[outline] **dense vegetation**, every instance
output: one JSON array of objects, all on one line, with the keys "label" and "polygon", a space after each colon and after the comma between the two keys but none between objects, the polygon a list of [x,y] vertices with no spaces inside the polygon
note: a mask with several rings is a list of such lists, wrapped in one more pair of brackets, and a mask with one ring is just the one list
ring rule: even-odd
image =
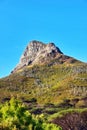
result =
[{"label": "dense vegetation", "polygon": [[4,105],[0,106],[0,130],[62,130],[61,128],[51,123],[46,123],[44,119],[44,116],[43,115],[37,116],[30,114],[29,112],[23,104],[22,104],[17,100],[13,98],[10,101],[5,103]]},{"label": "dense vegetation", "polygon": [[[9,102],[5,102],[5,103],[0,105],[0,130],[87,130],[87,108],[77,109],[73,109],[67,108],[69,109],[61,109],[54,114],[49,115],[43,114],[35,115],[30,113],[27,107],[20,101],[16,99],[12,98]],[[50,107],[53,104],[49,104]]]}]

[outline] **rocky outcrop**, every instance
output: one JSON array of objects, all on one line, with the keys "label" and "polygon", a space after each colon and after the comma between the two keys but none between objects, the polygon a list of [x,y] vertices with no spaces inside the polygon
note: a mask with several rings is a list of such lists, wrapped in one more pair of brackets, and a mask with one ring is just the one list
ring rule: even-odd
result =
[{"label": "rocky outcrop", "polygon": [[20,59],[19,65],[21,66],[28,65],[32,63],[33,63],[33,62],[37,56],[40,51],[44,49],[46,45],[41,42],[37,41],[31,41],[26,48],[23,54]]},{"label": "rocky outcrop", "polygon": [[15,72],[20,69],[24,67],[25,66],[40,64],[48,63],[56,58],[58,63],[63,63],[67,61],[70,61],[71,63],[72,59],[73,58],[64,55],[58,47],[56,47],[54,43],[50,43],[46,44],[42,42],[34,40],[30,42],[26,48],[20,59],[19,63],[16,68],[15,68],[13,72]]}]

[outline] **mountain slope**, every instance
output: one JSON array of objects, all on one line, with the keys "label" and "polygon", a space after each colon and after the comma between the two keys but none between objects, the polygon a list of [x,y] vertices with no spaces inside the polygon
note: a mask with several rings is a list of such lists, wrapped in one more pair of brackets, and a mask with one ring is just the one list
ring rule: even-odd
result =
[{"label": "mountain slope", "polygon": [[[59,48],[58,48],[52,43],[46,45],[41,42],[36,41],[32,41],[28,46],[21,58],[19,63],[12,73],[12,74],[4,78],[0,79],[0,100],[3,101],[8,99],[12,96],[16,96],[21,99],[25,100],[36,99],[37,101],[37,103],[42,104],[50,103],[59,104],[65,101],[65,99],[69,99],[71,102],[77,99],[78,99],[79,102],[76,104],[78,107],[82,105],[87,108],[86,103],[87,100],[86,100],[82,100],[85,98],[86,99],[87,95],[87,64],[79,61],[71,57],[65,55],[61,52]],[[30,49],[31,48],[32,44],[34,47],[33,49]],[[32,51],[30,52],[28,51],[29,49]],[[35,52],[34,54],[32,53]],[[82,104],[80,103],[83,102]],[[35,46],[36,44],[36,48]]]}]

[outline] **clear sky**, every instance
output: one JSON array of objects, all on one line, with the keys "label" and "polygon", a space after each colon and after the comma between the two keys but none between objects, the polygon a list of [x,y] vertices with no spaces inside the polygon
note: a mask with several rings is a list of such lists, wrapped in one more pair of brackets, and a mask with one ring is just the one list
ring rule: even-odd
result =
[{"label": "clear sky", "polygon": [[87,0],[0,0],[0,77],[3,77],[9,74],[13,69],[19,61],[21,55],[29,41],[33,40],[37,40],[42,41],[47,43],[50,42],[54,42],[61,50],[64,54],[74,57],[82,61],[87,62]]}]

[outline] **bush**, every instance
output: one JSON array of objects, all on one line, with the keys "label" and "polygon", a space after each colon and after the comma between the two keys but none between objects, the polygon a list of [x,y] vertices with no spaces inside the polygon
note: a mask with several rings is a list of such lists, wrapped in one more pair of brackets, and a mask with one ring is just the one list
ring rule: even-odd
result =
[{"label": "bush", "polygon": [[3,105],[0,107],[0,130],[61,130],[61,128],[53,124],[45,123],[44,118],[44,116],[42,115],[39,116],[37,115],[38,116],[32,115],[28,112],[30,111],[27,111],[26,107],[19,101],[13,98],[8,102],[7,102]]},{"label": "bush", "polygon": [[78,112],[66,113],[64,116],[55,118],[52,122],[53,123],[61,126],[63,130],[87,130],[87,111],[85,111],[81,113]]}]

